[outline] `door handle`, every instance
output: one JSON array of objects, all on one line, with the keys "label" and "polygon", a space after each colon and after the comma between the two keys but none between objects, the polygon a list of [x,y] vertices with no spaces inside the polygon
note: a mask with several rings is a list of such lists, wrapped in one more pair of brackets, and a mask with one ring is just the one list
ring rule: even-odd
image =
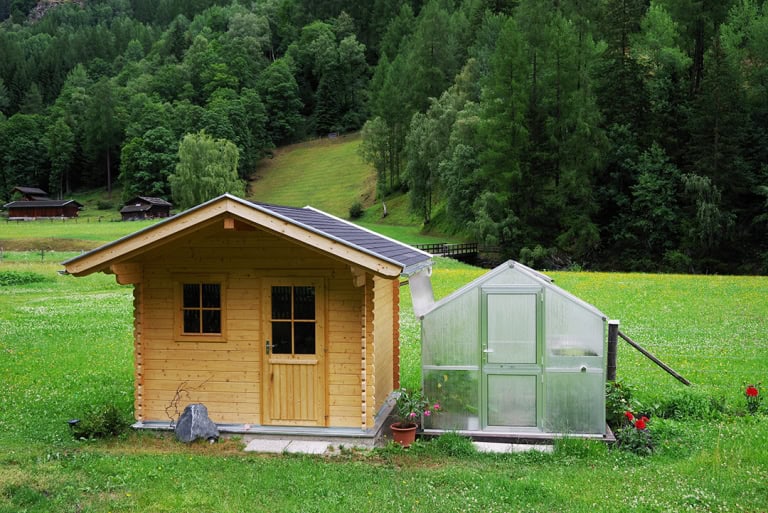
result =
[{"label": "door handle", "polygon": [[273,344],[271,344],[269,340],[266,340],[266,354],[269,355],[271,354],[271,349],[272,351]]}]

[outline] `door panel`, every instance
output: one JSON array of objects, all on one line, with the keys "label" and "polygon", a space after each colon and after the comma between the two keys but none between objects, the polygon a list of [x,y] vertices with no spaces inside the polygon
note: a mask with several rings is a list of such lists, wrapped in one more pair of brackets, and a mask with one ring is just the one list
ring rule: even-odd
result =
[{"label": "door panel", "polygon": [[535,430],[540,426],[541,408],[541,334],[540,288],[507,286],[482,289],[482,336],[483,358],[482,362],[483,382],[482,388],[484,413],[483,418],[484,427],[493,430],[515,428],[526,430]]},{"label": "door panel", "polygon": [[264,405],[262,422],[266,424],[304,426],[323,426],[325,422],[325,408],[326,400],[324,362],[324,331],[325,305],[323,281],[307,279],[287,280],[268,280],[263,287],[264,309],[264,330],[267,338],[264,343],[264,368],[263,391]]},{"label": "door panel", "polygon": [[536,296],[529,294],[488,294],[487,299],[487,310],[488,334],[487,338],[488,364],[535,364],[537,360],[536,325]]},{"label": "door panel", "polygon": [[537,423],[537,375],[488,375],[488,426],[506,426],[535,427]]}]

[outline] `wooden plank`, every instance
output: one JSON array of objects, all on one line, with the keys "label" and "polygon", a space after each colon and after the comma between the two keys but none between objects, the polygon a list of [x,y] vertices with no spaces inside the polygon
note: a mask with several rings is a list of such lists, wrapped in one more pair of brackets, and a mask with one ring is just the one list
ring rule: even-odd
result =
[{"label": "wooden plank", "polygon": [[259,366],[250,361],[234,360],[236,361],[226,361],[189,359],[185,360],[180,359],[174,360],[157,360],[144,356],[144,366],[147,371],[158,370],[175,370],[214,371],[223,371],[232,372],[257,370]]},{"label": "wooden plank", "polygon": [[261,374],[260,371],[208,371],[186,370],[169,369],[167,370],[144,370],[141,375],[144,380],[167,380],[174,381],[179,384],[183,382],[190,382],[193,386],[208,381],[237,382],[259,383]]},{"label": "wooden plank", "polygon": [[[247,362],[261,362],[261,356],[258,352],[226,349],[222,350],[204,350],[195,350],[196,359],[205,360]],[[182,347],[176,347],[172,349],[158,349],[151,347],[143,351],[144,357],[155,360],[189,360],[190,356],[190,352]]]},{"label": "wooden plank", "polygon": [[[210,392],[226,392],[235,394],[246,393],[258,393],[259,386],[257,384],[246,382],[206,381],[190,385],[190,387]],[[144,384],[147,389],[156,393],[160,391],[170,391],[175,392],[179,386],[179,382],[170,380],[152,379],[147,379]]]}]

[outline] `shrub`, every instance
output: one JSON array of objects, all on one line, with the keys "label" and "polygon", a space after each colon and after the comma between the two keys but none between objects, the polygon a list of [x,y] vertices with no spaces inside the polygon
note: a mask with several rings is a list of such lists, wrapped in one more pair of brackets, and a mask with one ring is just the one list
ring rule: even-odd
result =
[{"label": "shrub", "polygon": [[84,414],[81,418],[71,424],[74,437],[77,439],[89,439],[106,438],[122,434],[130,425],[128,418],[118,407],[113,404],[92,405]]},{"label": "shrub", "polygon": [[664,418],[679,419],[694,418],[705,420],[718,417],[725,409],[724,402],[708,395],[694,388],[687,388],[678,391],[662,399],[659,405],[656,409],[656,415]]},{"label": "shrub", "polygon": [[471,439],[454,432],[448,432],[432,440],[429,445],[438,454],[453,457],[464,457],[474,455],[477,451]]},{"label": "shrub", "polygon": [[349,209],[349,217],[352,219],[358,219],[362,217],[364,210],[362,205],[359,201],[355,201]]},{"label": "shrub", "polygon": [[41,282],[51,281],[51,278],[37,273],[25,271],[0,271],[0,286],[10,286]]},{"label": "shrub", "polygon": [[102,200],[98,200],[96,205],[98,210],[112,210],[115,208],[113,203],[111,202],[106,201]]},{"label": "shrub", "polygon": [[615,382],[606,382],[606,422],[613,428],[617,428],[622,425],[625,419],[625,412],[634,410],[634,403],[632,398],[633,392],[633,388],[618,378]]},{"label": "shrub", "polygon": [[624,427],[620,428],[615,434],[617,445],[621,449],[629,451],[639,455],[650,455],[654,449],[654,443],[651,431],[648,428],[649,420],[646,416],[636,417],[631,411],[626,411],[624,415],[626,420]]}]

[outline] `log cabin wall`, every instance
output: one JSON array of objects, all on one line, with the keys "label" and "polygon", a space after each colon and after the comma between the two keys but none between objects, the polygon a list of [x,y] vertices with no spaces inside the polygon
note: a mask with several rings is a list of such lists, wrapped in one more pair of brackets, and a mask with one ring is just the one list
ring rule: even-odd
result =
[{"label": "log cabin wall", "polygon": [[374,415],[394,389],[393,368],[394,326],[393,317],[393,295],[395,290],[392,286],[392,281],[377,277],[373,279],[374,285],[373,310],[373,337],[375,341],[373,345],[373,359],[370,371],[372,372],[371,380],[375,385],[373,392],[375,406]]},{"label": "log cabin wall", "polygon": [[[223,230],[219,223],[131,260],[142,265],[142,283],[135,285],[136,333],[136,419],[143,421],[168,421],[167,408],[174,414],[190,403],[201,402],[207,405],[211,417],[216,423],[260,424],[262,417],[262,373],[265,338],[262,315],[262,281],[272,278],[321,277],[325,285],[325,390],[326,426],[361,428],[361,315],[366,287],[356,287],[348,265],[263,231]],[[186,276],[201,279],[222,280],[223,334],[220,340],[191,341],[176,334],[179,280]],[[172,403],[180,391],[178,404]]]}]

